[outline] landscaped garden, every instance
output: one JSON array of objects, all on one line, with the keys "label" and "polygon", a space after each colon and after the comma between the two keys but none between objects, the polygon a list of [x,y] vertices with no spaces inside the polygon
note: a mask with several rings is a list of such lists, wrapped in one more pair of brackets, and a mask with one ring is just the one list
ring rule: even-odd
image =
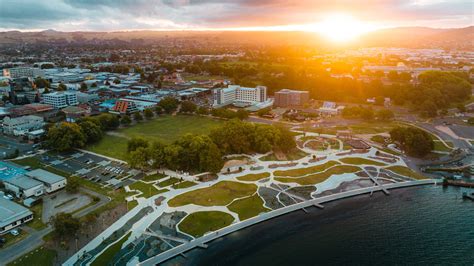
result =
[{"label": "landscaped garden", "polygon": [[243,176],[237,177],[238,180],[243,181],[257,181],[262,179],[267,178],[270,176],[270,173],[266,172],[262,173],[256,174],[248,174]]},{"label": "landscaped garden", "polygon": [[185,205],[190,204],[194,204],[204,206],[224,206],[232,202],[232,200],[252,195],[256,192],[257,186],[253,184],[246,184],[238,182],[228,181],[224,181],[217,183],[212,186],[207,188],[203,188],[187,192],[177,196],[172,199],[167,204],[172,207],[176,207]]},{"label": "landscaped garden", "polygon": [[252,217],[256,216],[261,213],[270,211],[269,209],[264,207],[263,205],[264,203],[262,199],[256,194],[254,195],[246,198],[240,199],[237,200],[231,203],[228,207],[229,210],[238,214],[241,221],[245,220]]},{"label": "landscaped garden", "polygon": [[157,194],[163,193],[169,191],[166,189],[159,190],[156,188],[151,184],[147,184],[140,181],[139,181],[129,185],[129,188],[132,190],[136,190],[141,192],[143,193],[139,196],[142,197],[148,198],[150,197]]},{"label": "landscaped garden", "polygon": [[230,214],[218,211],[203,211],[201,212],[195,212],[185,217],[178,226],[181,231],[191,235],[197,237],[201,236],[208,232],[217,230],[221,228],[225,227],[231,224],[235,220]]},{"label": "landscaped garden", "polygon": [[287,170],[283,170],[275,171],[274,174],[276,176],[280,176],[297,177],[310,174],[317,172],[321,172],[324,171],[329,168],[339,164],[341,164],[335,161],[328,161],[326,163],[310,167],[304,168],[295,169]]},{"label": "landscaped garden", "polygon": [[312,185],[320,183],[324,181],[333,175],[338,175],[348,173],[353,173],[357,172],[361,170],[359,167],[347,165],[337,165],[323,172],[298,178],[294,177],[290,177],[286,178],[280,177],[275,178],[275,180],[286,183],[297,183],[300,185]]},{"label": "landscaped garden", "polygon": [[407,167],[403,166],[390,166],[386,168],[386,169],[391,171],[397,174],[408,177],[416,179],[426,179],[426,177],[414,171]]},{"label": "landscaped garden", "polygon": [[348,158],[343,158],[338,161],[342,161],[341,162],[346,164],[359,165],[366,165],[383,166],[387,164],[383,163],[368,159],[359,157],[346,157]]}]

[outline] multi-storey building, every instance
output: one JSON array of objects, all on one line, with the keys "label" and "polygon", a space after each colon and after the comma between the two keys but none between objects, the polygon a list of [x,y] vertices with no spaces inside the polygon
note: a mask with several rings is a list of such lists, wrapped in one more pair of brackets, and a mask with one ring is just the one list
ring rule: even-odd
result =
[{"label": "multi-storey building", "polygon": [[274,101],[274,105],[277,107],[292,107],[301,106],[308,102],[309,100],[309,92],[307,91],[300,91],[285,89],[284,89],[275,93]]},{"label": "multi-storey building", "polygon": [[72,105],[78,105],[77,96],[75,92],[53,92],[55,93],[44,94],[43,97],[43,102],[52,106],[57,109],[63,108]]},{"label": "multi-storey building", "polygon": [[31,115],[27,115],[29,116],[24,116],[15,118],[5,117],[2,123],[3,132],[6,134],[18,136],[23,135],[30,131],[41,129],[44,125],[44,121],[42,117]]},{"label": "multi-storey building", "polygon": [[254,88],[242,87],[238,85],[229,85],[228,88],[216,89],[213,91],[214,95],[214,106],[222,106],[234,103],[239,104],[245,104],[249,105],[264,102],[267,100],[266,86],[258,86]]},{"label": "multi-storey building", "polygon": [[120,99],[116,101],[114,106],[111,111],[112,113],[127,114],[135,113],[135,112],[139,111],[137,106],[135,103],[135,101],[127,99]]},{"label": "multi-storey building", "polygon": [[44,76],[44,72],[42,69],[29,67],[17,67],[15,68],[3,69],[3,76],[8,77],[13,79],[18,78],[26,77],[31,78],[35,78],[39,76]]}]

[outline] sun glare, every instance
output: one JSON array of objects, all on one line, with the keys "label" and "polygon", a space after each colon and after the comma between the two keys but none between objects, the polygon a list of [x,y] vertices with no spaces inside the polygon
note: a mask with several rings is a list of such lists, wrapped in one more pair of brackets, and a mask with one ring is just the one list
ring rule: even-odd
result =
[{"label": "sun glare", "polygon": [[312,31],[318,32],[330,40],[336,42],[346,42],[351,41],[355,39],[361,35],[375,29],[368,24],[364,23],[352,17],[347,15],[339,14],[328,15],[322,22],[313,25]]}]

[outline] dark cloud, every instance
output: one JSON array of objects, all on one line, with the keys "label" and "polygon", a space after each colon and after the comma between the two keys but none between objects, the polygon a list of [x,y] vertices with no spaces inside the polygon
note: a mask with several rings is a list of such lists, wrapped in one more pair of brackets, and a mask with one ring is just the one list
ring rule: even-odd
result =
[{"label": "dark cloud", "polygon": [[132,29],[187,28],[209,28],[265,26],[314,23],[320,21],[326,14],[336,12],[349,13],[361,20],[369,22],[377,22],[391,26],[404,25],[415,25],[439,27],[460,26],[472,25],[472,16],[473,5],[471,0],[368,0],[364,1],[346,0],[227,0],[74,0],[0,0],[0,28],[7,29],[37,29],[52,28],[60,30],[109,30]]}]

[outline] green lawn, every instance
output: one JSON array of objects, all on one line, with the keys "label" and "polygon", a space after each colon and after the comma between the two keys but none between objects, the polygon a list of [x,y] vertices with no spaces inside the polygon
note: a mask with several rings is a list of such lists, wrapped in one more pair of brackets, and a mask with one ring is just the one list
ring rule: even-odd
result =
[{"label": "green lawn", "polygon": [[340,159],[338,160],[342,162],[342,163],[356,165],[366,165],[383,166],[387,164],[383,163],[368,159],[364,158],[356,157],[349,157]]},{"label": "green lawn", "polygon": [[199,237],[203,235],[208,232],[214,231],[227,226],[231,224],[235,220],[230,214],[218,211],[204,211],[202,212],[198,212],[192,213],[184,218],[184,220],[178,225],[180,230],[191,235],[195,237]]},{"label": "green lawn", "polygon": [[[294,149],[294,150],[286,154],[286,160],[284,161],[289,161],[298,160],[308,155],[308,154],[298,149]],[[278,159],[273,152],[270,154],[260,158],[261,161],[278,161]]]},{"label": "green lawn", "polygon": [[142,192],[143,193],[139,196],[142,197],[148,198],[150,197],[157,194],[163,193],[169,191],[167,190],[159,190],[156,188],[151,184],[147,184],[140,181],[138,181],[128,186],[132,190],[137,190]]},{"label": "green lawn", "polygon": [[270,176],[270,173],[266,172],[262,173],[256,174],[248,174],[243,176],[237,177],[238,180],[243,181],[257,181],[266,178]]},{"label": "green lawn", "polygon": [[56,251],[42,247],[40,247],[31,252],[28,253],[22,256],[16,260],[6,265],[9,266],[14,266],[12,265],[21,266],[46,266],[53,265],[56,255]]},{"label": "green lawn", "polygon": [[397,174],[415,179],[427,179],[426,177],[421,174],[418,173],[407,167],[403,166],[392,166],[385,168]]},{"label": "green lawn", "polygon": [[197,183],[190,181],[184,181],[177,184],[174,184],[172,187],[175,189],[179,189],[191,187],[197,184]]},{"label": "green lawn", "polygon": [[383,136],[379,135],[374,135],[376,136],[372,136],[371,139],[371,140],[380,144],[385,144],[385,138]]},{"label": "green lawn", "polygon": [[154,181],[162,179],[166,177],[166,175],[162,174],[152,174],[154,175],[149,175],[144,177],[143,180],[144,181],[148,182],[149,181]]},{"label": "green lawn", "polygon": [[42,221],[42,217],[43,203],[39,203],[28,209],[33,212],[33,220],[28,223],[28,226],[37,230],[40,230],[46,228],[46,226]]},{"label": "green lawn", "polygon": [[170,177],[170,178],[166,180],[159,183],[158,184],[159,187],[167,187],[174,184],[179,182],[180,181],[179,179],[174,177]]},{"label": "green lawn", "polygon": [[347,173],[354,173],[361,170],[359,167],[346,165],[337,165],[323,172],[312,175],[307,176],[298,178],[274,178],[277,180],[281,182],[290,183],[297,183],[301,185],[312,185],[323,182],[324,181],[330,177],[330,176],[335,175]]},{"label": "green lawn", "polygon": [[19,165],[25,166],[29,166],[33,169],[36,169],[41,167],[41,163],[39,159],[35,157],[29,157],[25,158],[11,161]]},{"label": "green lawn", "polygon": [[167,115],[165,116],[161,116],[150,121],[147,121],[136,124],[127,128],[117,130],[115,133],[122,136],[116,136],[106,135],[98,143],[88,146],[87,149],[93,152],[119,159],[126,160],[127,158],[126,153],[128,139],[134,137],[141,137],[150,140],[160,141],[164,143],[170,143],[176,140],[181,136],[187,133],[204,134],[208,134],[214,128],[220,125],[222,121],[206,117],[185,115],[171,116]]},{"label": "green lawn", "polygon": [[169,206],[174,207],[183,206],[189,204],[194,204],[204,206],[224,206],[228,204],[233,200],[237,198],[240,198],[252,195],[256,192],[257,186],[253,184],[246,184],[237,182],[229,181],[222,181],[207,188],[203,188],[192,191],[187,192],[177,196],[170,200],[168,203]]},{"label": "green lawn", "polygon": [[[438,140],[434,140],[434,151],[443,152],[451,152],[452,150],[452,148],[448,147],[442,142]],[[447,143],[447,144],[452,146],[453,145],[452,142],[451,143]]]},{"label": "green lawn", "polygon": [[280,176],[297,177],[317,172],[321,172],[333,166],[340,164],[339,162],[333,161],[329,161],[323,164],[305,168],[294,169],[290,170],[279,170],[274,172],[275,177],[276,176]]},{"label": "green lawn", "polygon": [[259,194],[255,194],[255,195],[242,199],[237,200],[231,203],[228,207],[229,210],[238,214],[241,221],[245,220],[252,217],[256,216],[261,213],[271,211],[263,206],[264,202],[258,195]]},{"label": "green lawn", "polygon": [[119,241],[114,244],[110,246],[100,255],[91,263],[91,266],[100,266],[112,264],[111,263],[114,257],[121,249],[123,244],[127,241],[131,234],[131,232],[128,233],[128,234],[122,237]]}]

